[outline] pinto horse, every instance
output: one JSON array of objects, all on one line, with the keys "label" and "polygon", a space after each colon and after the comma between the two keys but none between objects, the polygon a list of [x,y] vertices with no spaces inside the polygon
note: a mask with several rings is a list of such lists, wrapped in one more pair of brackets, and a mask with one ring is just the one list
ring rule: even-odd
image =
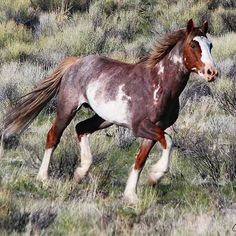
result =
[{"label": "pinto horse", "polygon": [[215,80],[218,75],[218,71],[211,55],[212,44],[206,36],[208,25],[207,20],[199,27],[195,27],[192,19],[187,22],[187,27],[166,35],[148,56],[133,65],[97,55],[92,55],[81,57],[71,57],[64,60],[49,77],[41,81],[32,92],[28,93],[5,117],[5,135],[8,136],[23,131],[53,97],[57,94],[57,111],[55,120],[47,135],[46,147],[42,163],[37,176],[38,180],[44,181],[48,179],[48,170],[50,159],[61,138],[63,131],[69,124],[81,106],[89,107],[95,112],[94,116],[76,124],[76,130],[81,152],[81,163],[74,173],[74,178],[78,183],[85,177],[92,163],[92,156],[87,135],[115,124],[131,129],[135,136],[142,138],[141,145],[128,179],[124,193],[124,197],[130,202],[138,201],[136,190],[139,177],[149,153],[154,145],[158,140],[163,150],[162,158],[149,171],[149,182],[154,184],[167,172],[169,163],[172,144],[172,138],[164,131],[177,120],[179,109],[179,97],[187,83],[191,72],[197,73],[209,82]]}]

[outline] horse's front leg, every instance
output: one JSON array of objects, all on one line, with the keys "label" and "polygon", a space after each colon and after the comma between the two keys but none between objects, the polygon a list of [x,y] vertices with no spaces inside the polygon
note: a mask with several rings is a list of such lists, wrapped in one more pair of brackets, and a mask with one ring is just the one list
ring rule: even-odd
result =
[{"label": "horse's front leg", "polygon": [[149,174],[149,183],[153,185],[157,183],[158,179],[159,181],[163,175],[168,171],[169,165],[170,155],[172,147],[172,140],[170,136],[164,132],[164,130],[153,123],[149,120],[147,119],[142,121],[136,129],[135,135],[141,137],[157,141],[160,143],[163,150],[163,153],[161,158],[152,168]]},{"label": "horse's front leg", "polygon": [[149,184],[154,185],[161,179],[168,170],[169,168],[170,156],[173,144],[171,137],[167,134],[165,132],[165,139],[167,144],[166,148],[163,148],[163,150],[161,158],[157,163],[153,165],[149,174],[148,180]]},{"label": "horse's front leg", "polygon": [[137,193],[137,185],[139,178],[141,172],[143,168],[149,153],[152,148],[156,142],[156,141],[145,139],[143,139],[141,146],[135,160],[135,164],[132,167],[132,169],[128,179],[124,193],[124,199],[130,203],[136,203],[138,200]]}]

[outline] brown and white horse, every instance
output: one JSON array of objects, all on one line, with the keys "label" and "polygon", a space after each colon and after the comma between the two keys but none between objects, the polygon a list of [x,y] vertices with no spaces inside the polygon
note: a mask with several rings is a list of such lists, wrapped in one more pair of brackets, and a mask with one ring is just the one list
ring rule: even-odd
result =
[{"label": "brown and white horse", "polygon": [[23,98],[16,107],[11,110],[5,117],[5,135],[9,136],[22,131],[39,113],[52,97],[57,96],[57,112],[55,120],[47,136],[45,153],[36,179],[44,181],[48,179],[48,170],[50,159],[59,142],[64,129],[68,126],[78,110],[83,106],[90,107],[96,114],[92,117],[77,124],[76,129],[81,151],[81,166],[75,170],[74,179],[80,182],[87,173],[92,163],[92,156],[87,135],[115,124],[131,129],[135,136],[143,139],[125,188],[124,197],[130,202],[137,202],[136,190],[138,179],[150,151],[154,145],[158,141],[163,149],[162,158],[154,165],[149,173],[149,182],[155,184],[164,174],[168,169],[172,142],[171,137],[164,131],[176,121],[179,111],[179,97],[187,83],[191,72],[196,72],[209,82],[215,80],[218,74],[211,52],[212,45],[206,35],[209,25],[205,21],[201,27],[195,27],[192,20],[188,21],[186,29],[182,29],[165,36],[158,44],[151,54],[136,64],[128,64],[101,56],[93,55],[78,58],[74,57],[65,59],[49,77],[41,81],[37,87]]}]

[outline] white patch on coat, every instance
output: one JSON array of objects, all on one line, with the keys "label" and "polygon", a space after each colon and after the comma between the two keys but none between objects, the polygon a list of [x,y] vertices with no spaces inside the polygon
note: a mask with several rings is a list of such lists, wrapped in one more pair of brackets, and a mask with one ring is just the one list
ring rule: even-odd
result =
[{"label": "white patch on coat", "polygon": [[87,95],[88,101],[89,104],[96,113],[105,120],[111,122],[111,123],[122,124],[126,124],[128,125],[130,123],[129,118],[128,102],[131,98],[132,97],[126,95],[123,89],[125,85],[123,84],[118,87],[119,88],[113,88],[118,90],[117,93],[116,97],[109,101],[107,98],[109,95],[104,89],[105,85],[98,81],[89,84],[87,91]]},{"label": "white patch on coat", "polygon": [[163,152],[160,160],[154,165],[153,165],[149,174],[149,182],[154,183],[155,183],[168,171],[170,158],[171,151],[173,143],[171,138],[169,135],[165,134],[165,138],[167,143],[167,148],[162,150],[164,151]]},{"label": "white patch on coat", "polygon": [[179,64],[177,63],[182,64],[183,62],[183,60],[181,56],[173,55],[171,58],[171,59],[174,63],[175,64]]},{"label": "white patch on coat", "polygon": [[153,93],[153,97],[154,101],[157,101],[159,98],[159,94],[158,94],[160,89],[160,85],[158,84],[157,88],[155,89]]},{"label": "white patch on coat", "polygon": [[202,54],[201,56],[201,60],[205,65],[207,64],[211,66],[215,66],[215,64],[210,51],[210,44],[211,44],[210,40],[203,36],[197,36],[193,38],[193,40],[198,42],[200,46]]},{"label": "white patch on coat", "polygon": [[126,187],[124,193],[124,198],[131,203],[136,203],[138,199],[136,192],[137,183],[139,178],[139,174],[140,170],[135,170],[133,166],[132,169],[127,181]]},{"label": "white patch on coat", "polygon": [[38,173],[36,179],[42,181],[44,181],[48,179],[48,170],[51,156],[52,156],[54,148],[48,148],[50,149],[46,149],[44,153],[43,159]]},{"label": "white patch on coat", "polygon": [[161,62],[159,66],[158,75],[159,75],[163,73],[164,73],[164,67]]},{"label": "white patch on coat", "polygon": [[79,110],[82,104],[87,102],[87,101],[82,94],[81,96],[80,94],[78,105],[76,110]]}]

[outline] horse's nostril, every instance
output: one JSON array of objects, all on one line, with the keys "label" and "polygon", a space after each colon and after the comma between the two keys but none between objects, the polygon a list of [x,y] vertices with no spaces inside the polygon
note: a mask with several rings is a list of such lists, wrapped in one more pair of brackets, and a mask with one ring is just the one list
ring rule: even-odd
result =
[{"label": "horse's nostril", "polygon": [[208,69],[207,72],[208,75],[212,75],[213,71],[212,73],[212,70]]},{"label": "horse's nostril", "polygon": [[215,76],[218,76],[219,75],[218,71],[216,71]]}]

